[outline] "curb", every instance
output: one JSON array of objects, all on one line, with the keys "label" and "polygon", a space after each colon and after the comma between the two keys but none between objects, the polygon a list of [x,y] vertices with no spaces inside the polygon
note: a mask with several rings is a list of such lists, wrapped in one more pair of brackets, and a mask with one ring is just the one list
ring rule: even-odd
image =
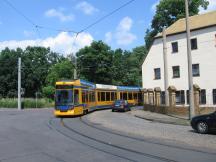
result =
[{"label": "curb", "polygon": [[135,117],[146,120],[154,122],[162,123],[167,124],[179,125],[186,126],[190,126],[190,124],[188,123],[180,123],[172,121],[166,121],[158,119],[147,118],[142,116],[136,115],[134,115]]}]

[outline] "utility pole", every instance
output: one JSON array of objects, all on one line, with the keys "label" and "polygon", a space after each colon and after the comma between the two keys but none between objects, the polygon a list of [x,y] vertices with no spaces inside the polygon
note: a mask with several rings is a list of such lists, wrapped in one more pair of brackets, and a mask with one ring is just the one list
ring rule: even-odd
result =
[{"label": "utility pole", "polygon": [[18,61],[18,110],[21,110],[21,59],[19,56]]},{"label": "utility pole", "polygon": [[165,99],[165,105],[168,106],[169,106],[168,90],[168,72],[167,57],[167,51],[166,36],[166,29],[164,26],[163,30],[162,35],[163,33],[163,52],[164,68],[164,83]]},{"label": "utility pole", "polygon": [[186,19],[186,23],[187,39],[187,51],[188,67],[188,75],[189,89],[190,107],[189,105],[190,111],[189,116],[190,120],[191,120],[195,113],[194,112],[194,101],[193,84],[192,67],[192,63],[191,48],[190,35],[189,18],[188,1],[189,0],[185,0],[185,7],[186,17],[185,21]]}]

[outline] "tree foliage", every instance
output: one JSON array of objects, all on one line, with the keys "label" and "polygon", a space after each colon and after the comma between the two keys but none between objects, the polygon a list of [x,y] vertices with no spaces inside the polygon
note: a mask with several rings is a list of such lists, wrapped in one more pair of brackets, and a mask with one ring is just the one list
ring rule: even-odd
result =
[{"label": "tree foliage", "polygon": [[72,81],[73,77],[73,74],[74,66],[71,62],[70,60],[66,59],[62,61],[51,66],[48,74],[46,78],[46,84],[52,86],[54,86],[56,81],[63,80],[63,79],[67,80],[71,79]]},{"label": "tree foliage", "polygon": [[[0,78],[1,82],[0,87],[0,97],[11,97],[9,98],[17,97],[17,81],[18,69],[17,64],[19,56],[22,60],[22,70],[21,74],[22,78],[22,86],[25,90],[24,97],[35,97],[36,92],[41,93],[47,97],[52,97],[54,86],[56,81],[64,79],[73,79],[74,64],[69,59],[51,51],[49,48],[39,47],[28,47],[23,50],[19,48],[12,50],[6,48],[0,52]],[[78,68],[77,69],[81,79],[85,79],[95,83],[119,85],[141,85],[141,65],[147,53],[145,46],[136,47],[131,51],[124,51],[121,49],[112,50],[109,46],[101,41],[95,41],[90,45],[79,50],[76,55],[77,55]]]},{"label": "tree foliage", "polygon": [[37,92],[41,91],[43,85],[45,85],[46,76],[48,75],[48,71],[51,66],[56,63],[60,61],[59,60],[63,59],[62,56],[58,55],[57,53],[51,52],[49,48],[39,47],[28,47],[24,50],[18,48],[15,50],[11,50],[7,48],[6,48],[0,52],[0,77],[1,81],[0,88],[0,92],[1,96],[6,97],[16,97],[17,95],[17,75],[18,67],[17,65],[18,57],[21,57],[22,63],[22,70],[21,74],[22,78],[22,85],[21,85],[25,90],[25,96],[27,97],[31,97],[35,96],[35,92]]},{"label": "tree foliage", "polygon": [[112,65],[112,57],[113,53],[110,47],[101,41],[96,42],[95,40],[94,42],[92,42],[90,46],[87,46],[77,52],[77,59],[78,67],[80,78],[82,78],[95,83],[100,83],[107,84],[111,83],[112,79],[111,67]]},{"label": "tree foliage", "polygon": [[42,93],[44,97],[49,98],[53,98],[55,93],[55,89],[54,86],[49,86],[51,85],[47,86],[46,86],[42,88]]},{"label": "tree foliage", "polygon": [[88,47],[86,47],[78,51],[77,55],[79,74],[81,78],[88,80],[92,82],[105,84],[124,85],[141,85],[141,65],[146,55],[147,51],[144,46],[137,47],[130,51],[124,51],[121,49],[111,50],[110,47],[101,41],[95,42],[94,42]]},{"label": "tree foliage", "polygon": [[[153,42],[153,39],[155,35],[162,31],[163,27],[167,27],[169,26],[179,19],[185,17],[185,0],[161,0],[157,6],[156,9],[156,11],[151,24],[151,29],[147,29],[145,39],[145,41],[147,49],[149,49]],[[189,15],[192,16],[198,14],[199,12],[200,7],[207,9],[209,3],[208,0],[190,0],[189,7]]]}]

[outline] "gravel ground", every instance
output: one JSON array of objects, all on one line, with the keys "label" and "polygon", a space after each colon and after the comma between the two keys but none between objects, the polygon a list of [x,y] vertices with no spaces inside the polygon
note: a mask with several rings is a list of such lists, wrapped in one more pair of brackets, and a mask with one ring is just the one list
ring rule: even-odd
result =
[{"label": "gravel ground", "polygon": [[86,117],[90,122],[118,131],[128,134],[131,134],[145,137],[149,138],[153,138],[180,143],[183,144],[198,147],[212,149],[216,151],[216,135],[212,134],[204,134],[206,135],[199,134],[194,132],[190,126],[184,126],[178,125],[168,124],[153,122],[135,117],[129,112],[130,113],[125,113],[111,112],[111,110],[106,110],[104,111],[98,111],[90,114]]}]

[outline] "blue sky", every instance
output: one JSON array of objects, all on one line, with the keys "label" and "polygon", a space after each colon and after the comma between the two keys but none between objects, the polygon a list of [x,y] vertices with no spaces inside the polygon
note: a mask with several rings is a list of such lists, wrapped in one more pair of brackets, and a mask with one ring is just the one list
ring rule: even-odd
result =
[{"label": "blue sky", "polygon": [[[29,45],[41,45],[52,49],[58,52],[62,52],[66,54],[76,51],[86,45],[90,44],[92,40],[102,40],[112,47],[113,49],[120,48],[130,50],[133,48],[144,44],[144,37],[146,29],[150,26],[151,20],[154,14],[154,7],[158,2],[158,0],[136,0],[127,6],[98,24],[78,35],[76,39],[73,33],[64,32],[41,29],[37,30],[34,26],[16,12],[3,1],[5,0],[0,0],[0,49],[3,49],[6,45],[13,49],[19,46],[23,48]],[[84,28],[99,18],[105,15],[116,8],[127,2],[129,0],[60,0],[8,0],[18,9],[32,21],[38,25],[59,29],[66,29],[78,31],[82,30]],[[214,8],[216,0],[211,0]]]}]

